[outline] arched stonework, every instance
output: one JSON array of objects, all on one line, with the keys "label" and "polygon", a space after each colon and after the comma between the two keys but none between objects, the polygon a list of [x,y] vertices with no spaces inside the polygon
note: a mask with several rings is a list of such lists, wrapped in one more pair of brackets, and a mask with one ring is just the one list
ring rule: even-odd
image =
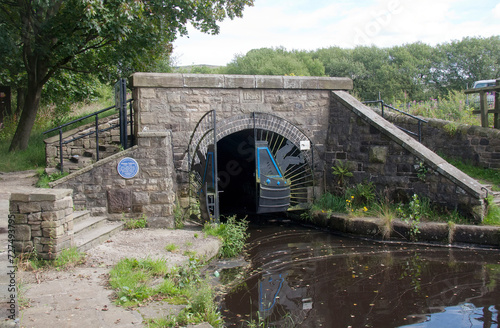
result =
[{"label": "arched stonework", "polygon": [[[265,130],[279,134],[291,142],[297,147],[300,148],[300,142],[306,140],[311,142],[311,147],[313,146],[310,138],[296,126],[284,119],[275,115],[267,113],[253,112],[255,113],[236,115],[224,120],[217,124],[217,141],[218,141],[227,136],[246,129],[253,129],[253,128]],[[303,154],[308,163],[312,168],[313,160],[311,151],[304,151]]]}]

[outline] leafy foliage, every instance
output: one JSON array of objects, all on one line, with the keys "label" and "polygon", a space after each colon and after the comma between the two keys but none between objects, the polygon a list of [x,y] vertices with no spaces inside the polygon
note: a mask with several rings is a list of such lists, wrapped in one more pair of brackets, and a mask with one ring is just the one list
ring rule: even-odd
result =
[{"label": "leafy foliage", "polygon": [[202,231],[208,235],[216,236],[222,239],[223,244],[219,255],[223,258],[229,258],[237,256],[244,250],[246,238],[248,237],[247,229],[248,227],[248,222],[244,219],[237,220],[236,216],[231,216],[227,218],[226,223],[222,223],[216,224],[206,223]]},{"label": "leafy foliage", "polygon": [[420,232],[419,227],[422,216],[422,211],[420,201],[417,194],[413,194],[411,202],[406,206],[401,205],[398,209],[398,211],[401,216],[403,221],[409,224],[410,229],[409,227],[410,239],[417,241],[417,236]]},{"label": "leafy foliage", "polygon": [[[165,54],[171,53],[171,43],[179,35],[186,35],[188,22],[202,32],[216,34],[219,30],[217,23],[227,17],[232,18],[242,15],[244,7],[253,4],[252,0],[157,1],[137,0],[112,0],[108,1],[88,0],[44,1],[28,0],[19,2],[7,1],[0,1],[0,19],[2,31],[0,51],[0,61],[8,73],[0,73],[0,83],[7,83],[24,91],[25,95],[21,117],[11,145],[11,150],[25,149],[33,126],[41,99],[44,86],[52,80],[57,88],[64,89],[65,79],[63,72],[69,71],[73,74],[85,74],[107,82],[121,76],[126,76],[135,71],[146,71],[150,68],[157,68],[159,62],[165,61]],[[73,75],[70,80],[76,80]]]},{"label": "leafy foliage", "polygon": [[338,180],[338,185],[342,192],[343,191],[345,187],[347,178],[353,177],[353,173],[351,172],[347,162],[343,162],[339,160],[339,161],[336,162],[335,166],[332,167],[332,174],[336,176]]},{"label": "leafy foliage", "polygon": [[53,182],[66,176],[70,173],[66,172],[62,172],[64,173],[58,172],[48,175],[43,169],[39,169],[37,172],[39,177],[39,179],[36,184],[36,187],[41,188],[49,188],[49,182]]},{"label": "leafy foliage", "polygon": [[346,190],[345,197],[353,203],[352,205],[356,208],[359,208],[364,206],[369,205],[374,201],[376,196],[374,183],[373,185],[372,181],[367,183],[360,183],[351,187]]},{"label": "leafy foliage", "polygon": [[406,103],[414,101],[423,101],[447,96],[451,92],[460,92],[475,81],[483,79],[493,79],[500,75],[500,35],[487,38],[467,37],[459,41],[453,41],[432,46],[419,42],[386,48],[359,46],[352,49],[343,49],[339,47],[324,48],[308,52],[304,51],[288,50],[282,47],[254,49],[249,51],[246,55],[237,55],[229,65],[224,69],[224,73],[235,74],[304,75],[348,77],[353,80],[355,92],[364,100],[375,100],[381,96],[385,101]]},{"label": "leafy foliage", "polygon": [[222,71],[228,74],[243,74],[266,75],[284,75],[307,76],[324,76],[324,69],[323,65],[318,59],[314,59],[310,53],[303,51],[288,51],[282,47],[276,48],[265,48],[250,50],[245,56],[237,55]]}]

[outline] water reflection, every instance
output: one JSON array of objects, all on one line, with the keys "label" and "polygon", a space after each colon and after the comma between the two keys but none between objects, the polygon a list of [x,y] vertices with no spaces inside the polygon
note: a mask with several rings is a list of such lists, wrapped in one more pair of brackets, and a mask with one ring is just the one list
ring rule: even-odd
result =
[{"label": "water reflection", "polygon": [[228,327],[245,327],[252,323],[260,323],[266,327],[398,327],[412,324],[416,327],[498,327],[498,311],[500,307],[500,288],[497,283],[500,279],[500,256],[498,251],[476,251],[380,243],[340,237],[316,230],[294,227],[277,227],[268,226],[255,228],[251,232],[249,255],[254,269],[236,289],[225,297],[223,304],[223,313]]}]

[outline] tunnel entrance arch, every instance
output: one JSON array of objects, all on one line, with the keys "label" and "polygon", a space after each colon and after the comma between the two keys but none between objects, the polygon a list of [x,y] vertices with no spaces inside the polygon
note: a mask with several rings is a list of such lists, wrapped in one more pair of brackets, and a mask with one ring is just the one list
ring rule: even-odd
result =
[{"label": "tunnel entrance arch", "polygon": [[235,212],[236,208],[251,212],[263,213],[287,211],[307,208],[314,197],[314,146],[309,137],[289,121],[271,114],[258,112],[237,115],[218,121],[215,111],[210,111],[201,118],[191,136],[187,152],[188,162],[190,202],[199,203],[202,215],[206,219],[218,219],[221,207],[225,214]]}]

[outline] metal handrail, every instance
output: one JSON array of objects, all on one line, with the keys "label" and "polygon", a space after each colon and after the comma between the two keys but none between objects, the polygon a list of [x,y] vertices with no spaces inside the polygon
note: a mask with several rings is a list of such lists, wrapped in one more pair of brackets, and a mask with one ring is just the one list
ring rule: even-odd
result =
[{"label": "metal handrail", "polygon": [[[74,120],[61,125],[51,129],[43,132],[42,134],[47,134],[58,130],[59,134],[60,164],[60,171],[63,172],[63,146],[69,143],[91,135],[96,133],[96,161],[99,161],[100,158],[99,153],[99,133],[107,131],[120,126],[120,124],[116,124],[104,129],[99,129],[99,114],[103,113],[112,109],[116,109],[116,105],[114,105],[103,109]],[[64,128],[82,121],[91,117],[95,117],[95,130],[73,138],[69,140],[63,141],[63,128]],[[133,112],[132,103],[133,99],[128,99],[126,103],[130,104],[130,120],[125,116],[126,124],[127,126],[130,122],[131,130],[131,135],[133,135]],[[121,145],[126,149],[126,145]]]},{"label": "metal handrail", "polygon": [[428,123],[428,121],[421,118],[413,115],[389,105],[388,105],[382,100],[376,100],[374,101],[364,101],[363,104],[367,104],[380,103],[381,105],[381,116],[384,117],[384,108],[386,107],[393,110],[397,111],[397,112],[417,120],[418,122],[418,133],[413,132],[401,127],[396,125],[398,128],[407,133],[414,136],[418,137],[418,141],[422,143],[422,123]]}]

